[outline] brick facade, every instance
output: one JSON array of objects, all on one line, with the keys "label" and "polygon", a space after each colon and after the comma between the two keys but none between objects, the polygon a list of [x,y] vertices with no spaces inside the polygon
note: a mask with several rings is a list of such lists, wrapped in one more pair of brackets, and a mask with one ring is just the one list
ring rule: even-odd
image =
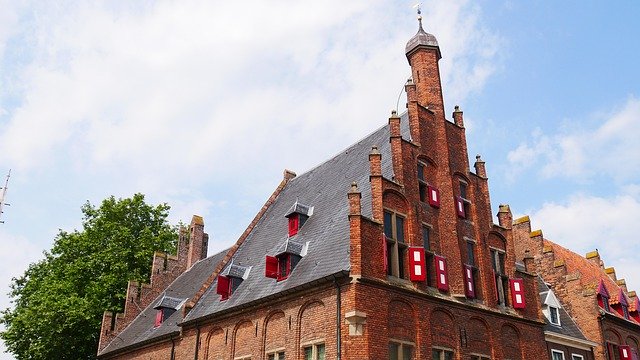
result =
[{"label": "brick facade", "polygon": [[[174,330],[120,347],[104,347],[136,317],[127,313],[132,307],[128,300],[124,320],[109,332],[110,319],[105,315],[99,356],[104,359],[269,359],[269,355],[285,351],[287,359],[305,359],[305,349],[324,349],[326,359],[388,359],[391,351],[410,355],[410,359],[432,359],[432,351],[453,351],[454,360],[472,359],[472,356],[517,360],[536,359],[546,351],[535,275],[515,266],[516,255],[510,209],[500,206],[499,224],[493,224],[485,162],[478,156],[474,165],[475,172],[470,171],[463,115],[458,106],[452,114],[453,121],[446,120],[438,62],[441,54],[434,37],[421,31],[408,43],[407,56],[413,74],[405,86],[408,101],[406,115],[393,112],[386,127],[368,138],[368,154],[359,153],[358,143],[343,154],[335,163],[326,164],[292,181],[312,183],[321,172],[340,166],[343,158],[350,171],[364,162],[365,167],[352,179],[329,177],[333,182],[322,195],[317,186],[299,186],[306,191],[319,191],[315,201],[320,205],[309,221],[322,222],[322,236],[302,232],[295,239],[304,239],[315,257],[315,264],[303,257],[299,266],[308,273],[294,274],[287,281],[265,280],[265,264],[257,256],[272,255],[274,246],[263,243],[285,237],[285,227],[279,236],[260,236],[259,230],[284,225],[281,213],[273,210],[291,197],[304,197],[304,193],[289,194],[295,186],[287,183],[294,175],[286,178],[235,245],[215,265],[199,290],[194,292],[180,309]],[[222,270],[235,262],[251,268],[250,276],[224,304],[213,291]],[[336,266],[334,270],[321,268],[327,264],[337,264],[331,259],[346,255],[336,250],[319,250],[329,236],[347,243],[347,269]],[[415,267],[410,266],[409,249],[423,249],[427,281],[410,281]],[[327,210],[317,198],[337,194],[341,205]],[[152,280],[151,294],[140,307],[152,306],[151,301],[160,295],[169,283],[156,287]],[[189,267],[204,252],[190,251],[187,257]],[[425,198],[426,189],[439,193],[437,204]],[[311,280],[294,286],[297,274]],[[256,291],[265,295],[242,301]],[[393,215],[393,235],[382,235],[390,228]],[[191,236],[205,237],[202,227]],[[313,278],[315,272],[325,271],[323,276]],[[247,249],[260,247],[258,255]],[[346,233],[339,230],[343,223]]]},{"label": "brick facade", "polygon": [[[595,360],[607,360],[620,359],[618,347],[622,345],[630,346],[632,352],[638,353],[638,341],[640,337],[640,322],[632,317],[626,318],[616,310],[620,300],[620,294],[628,299],[629,305],[635,298],[635,292],[628,292],[624,280],[617,279],[613,268],[606,268],[597,251],[587,254],[586,258],[544,238],[541,230],[532,231],[529,216],[514,220],[514,232],[516,239],[516,253],[519,259],[523,260],[531,271],[536,271],[554,291],[568,312],[588,339],[596,343]],[[610,311],[598,304],[598,288],[601,282],[610,294]],[[631,305],[629,311],[635,309]]]}]

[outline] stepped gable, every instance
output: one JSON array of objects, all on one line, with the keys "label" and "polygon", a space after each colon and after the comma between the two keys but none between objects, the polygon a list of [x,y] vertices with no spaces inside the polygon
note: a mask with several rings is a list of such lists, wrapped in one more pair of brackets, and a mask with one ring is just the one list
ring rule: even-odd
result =
[{"label": "stepped gable", "polygon": [[157,309],[153,309],[165,296],[176,299],[182,300],[182,305],[187,300],[195,295],[201,285],[215,268],[217,264],[221,261],[228,250],[224,251],[197,262],[188,270],[180,275],[116,337],[98,354],[100,356],[112,353],[123,351],[132,346],[138,347],[142,345],[180,334],[180,328],[178,325],[182,320],[182,311],[179,309],[166,319],[158,327],[154,327]]},{"label": "stepped gable", "polygon": [[[547,239],[544,239],[544,246],[552,249],[556,261],[563,260],[567,274],[572,274],[579,273],[580,275],[578,280],[583,288],[589,291],[594,290],[596,292],[601,280],[610,294],[609,304],[613,305],[619,303],[619,296],[621,289],[626,295],[626,290],[621,288],[606,272],[604,268],[600,266],[580,255],[562,246]],[[609,313],[622,319],[624,317],[615,311]]]},{"label": "stepped gable", "polygon": [[[253,268],[248,276],[227,300],[221,301],[216,291],[217,279],[206,291],[184,320],[185,325],[202,317],[212,317],[216,314],[238,306],[244,305],[334,276],[344,276],[350,269],[350,231],[348,218],[349,206],[345,195],[353,182],[359,184],[362,191],[362,216],[372,218],[371,193],[369,184],[370,166],[368,157],[373,146],[377,146],[382,155],[382,175],[389,180],[393,177],[391,157],[389,125],[385,125],[325,162],[307,172],[292,179],[265,213],[236,252],[233,259],[234,264]],[[301,244],[309,243],[307,253],[299,262],[285,282],[265,277],[265,255],[275,255],[287,239],[287,213],[296,201],[314,208],[313,213],[300,230],[291,240]],[[408,117],[406,113],[401,116],[401,131],[403,138],[409,139]]]}]

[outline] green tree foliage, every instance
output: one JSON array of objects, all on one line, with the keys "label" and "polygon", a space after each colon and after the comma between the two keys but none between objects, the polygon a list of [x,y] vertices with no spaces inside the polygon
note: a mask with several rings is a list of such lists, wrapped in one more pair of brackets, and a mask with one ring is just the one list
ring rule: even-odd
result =
[{"label": "green tree foliage", "polygon": [[60,230],[50,251],[44,253],[44,259],[30,265],[22,276],[12,280],[10,296],[14,307],[4,310],[0,316],[0,321],[6,328],[0,335],[5,342],[7,349],[19,359],[95,359],[103,311],[107,309],[122,312],[128,280],[132,279],[148,282],[151,269],[151,261],[154,251],[174,252],[177,240],[177,229],[169,225],[167,221],[169,206],[165,204],[154,206],[146,204],[142,194],[136,194],[131,198],[123,199],[107,198],[97,209],[88,202],[82,206],[83,219],[81,231],[67,232]]}]

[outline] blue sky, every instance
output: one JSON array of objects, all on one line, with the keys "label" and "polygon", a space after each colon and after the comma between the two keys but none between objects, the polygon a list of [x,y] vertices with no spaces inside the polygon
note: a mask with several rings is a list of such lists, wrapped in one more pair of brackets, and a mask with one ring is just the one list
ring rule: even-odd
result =
[{"label": "blue sky", "polygon": [[[50,247],[58,229],[71,230],[80,226],[80,206],[88,200],[95,204],[111,194],[123,198],[142,191],[152,203],[167,202],[172,206],[171,221],[188,221],[193,213],[203,215],[210,237],[210,254],[233,243],[279,182],[286,167],[301,174],[385,123],[410,72],[404,53],[404,44],[418,30],[412,1],[232,2],[179,1],[113,2],[20,2],[0,0],[0,176],[13,169],[0,231],[0,292],[7,293],[9,281]],[[423,1],[424,27],[438,38],[443,56],[441,63],[447,113],[457,104],[465,111],[470,157],[480,152],[487,163],[494,214],[499,203],[509,203],[516,216],[527,214],[546,237],[582,254],[597,247],[607,266],[616,266],[618,276],[626,278],[630,289],[640,289],[636,224],[640,207],[640,59],[640,6],[634,1],[607,2],[479,1]],[[2,296],[0,307],[9,306],[8,297]]]}]

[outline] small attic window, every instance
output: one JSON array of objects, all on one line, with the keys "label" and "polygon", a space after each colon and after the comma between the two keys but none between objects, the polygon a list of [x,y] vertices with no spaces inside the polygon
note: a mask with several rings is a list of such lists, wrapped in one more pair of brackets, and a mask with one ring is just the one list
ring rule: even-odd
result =
[{"label": "small attic window", "polygon": [[559,311],[559,309],[558,308],[553,306],[549,306],[549,313],[550,317],[549,319],[552,324],[560,326]]},{"label": "small attic window", "polygon": [[154,324],[154,328],[158,327],[176,311],[182,304],[184,300],[182,299],[175,298],[164,295],[153,308],[157,310]]},{"label": "small attic window", "polygon": [[227,300],[236,290],[239,287],[243,280],[247,278],[251,267],[246,267],[238,265],[233,264],[233,260],[232,263],[228,266],[220,273],[218,277],[217,290],[216,289],[217,294],[221,295],[221,301]]},{"label": "small attic window", "polygon": [[314,208],[300,203],[296,201],[293,206],[289,209],[285,215],[286,218],[288,218],[288,236],[295,236],[305,223],[310,216],[311,216]]},{"label": "small attic window", "polygon": [[610,298],[608,291],[605,286],[603,280],[600,280],[600,282],[597,291],[597,295],[598,305],[602,308],[607,312],[610,312],[609,298]]},{"label": "small attic window", "polygon": [[307,252],[308,244],[301,244],[288,239],[279,247],[275,256],[266,256],[265,277],[274,278],[278,281],[281,281],[287,279],[298,263]]}]

